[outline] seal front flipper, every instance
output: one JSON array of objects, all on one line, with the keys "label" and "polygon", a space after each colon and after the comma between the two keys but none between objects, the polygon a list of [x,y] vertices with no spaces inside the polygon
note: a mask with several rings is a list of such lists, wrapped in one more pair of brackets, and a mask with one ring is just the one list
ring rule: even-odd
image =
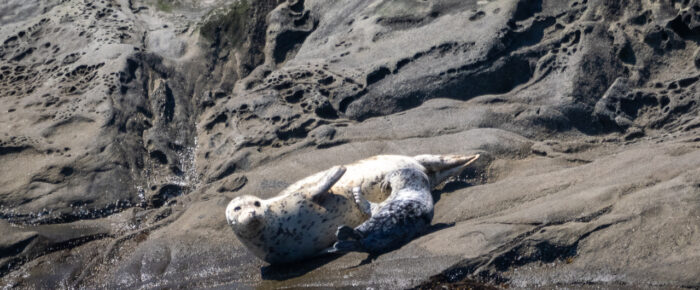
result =
[{"label": "seal front flipper", "polygon": [[352,188],[352,192],[355,203],[363,214],[371,217],[372,215],[377,213],[380,207],[380,203],[373,203],[364,198],[364,197],[359,186]]},{"label": "seal front flipper", "polygon": [[335,243],[330,247],[325,249],[316,255],[319,256],[329,254],[342,254],[352,252],[367,252],[362,246],[361,242],[354,240],[347,241],[339,241]]},{"label": "seal front flipper", "polygon": [[312,199],[318,198],[321,195],[328,192],[335,183],[343,176],[347,169],[343,166],[334,166],[326,172],[312,188],[308,192],[307,198]]},{"label": "seal front flipper", "polygon": [[367,250],[361,245],[360,241],[350,240],[348,241],[339,241],[334,244],[332,248],[335,254],[336,253],[360,252],[367,252]]}]

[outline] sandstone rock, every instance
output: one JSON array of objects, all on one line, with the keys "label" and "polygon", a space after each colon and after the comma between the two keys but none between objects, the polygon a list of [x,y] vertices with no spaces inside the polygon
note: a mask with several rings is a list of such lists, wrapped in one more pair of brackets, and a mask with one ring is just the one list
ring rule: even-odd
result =
[{"label": "sandstone rock", "polygon": [[[700,130],[698,1],[663,1],[445,0],[321,1],[317,0],[115,1],[9,1],[0,12],[0,236],[0,285],[20,288],[79,287],[89,288],[314,287],[434,288],[442,286],[547,288],[586,285],[593,287],[700,287],[700,211]],[[392,252],[376,257],[359,254],[320,258],[282,267],[270,267],[247,252],[227,226],[223,212],[230,198],[246,193],[268,198],[299,179],[329,167],[380,154],[483,154],[474,166],[436,191],[435,221],[431,232]]]}]

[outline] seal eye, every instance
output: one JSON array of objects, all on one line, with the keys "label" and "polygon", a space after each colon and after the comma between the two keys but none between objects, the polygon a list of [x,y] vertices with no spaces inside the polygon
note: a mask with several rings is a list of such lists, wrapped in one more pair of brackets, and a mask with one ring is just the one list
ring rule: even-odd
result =
[{"label": "seal eye", "polygon": [[234,211],[238,211],[242,208],[239,206],[238,206],[234,208]]},{"label": "seal eye", "polygon": [[257,207],[261,207],[259,206],[261,205],[259,201],[255,201],[254,205]]}]

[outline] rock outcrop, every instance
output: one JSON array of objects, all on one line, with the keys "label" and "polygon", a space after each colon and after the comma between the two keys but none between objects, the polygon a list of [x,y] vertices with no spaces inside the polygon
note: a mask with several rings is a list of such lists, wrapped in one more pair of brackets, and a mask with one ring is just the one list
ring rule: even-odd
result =
[{"label": "rock outcrop", "polygon": [[[486,287],[544,287],[590,285],[605,287],[700,287],[700,1],[604,0],[377,0],[371,1],[265,0],[205,1],[183,0],[27,1],[9,0],[0,13],[0,225],[0,285],[23,288],[206,287],[325,287],[432,288],[440,285]],[[362,253],[316,259],[290,266],[268,266],[245,250],[225,223],[224,210],[230,198],[247,193],[269,199],[294,181],[329,167],[378,154],[423,154],[483,154],[475,166],[437,190],[433,230],[403,247],[372,260]]]}]

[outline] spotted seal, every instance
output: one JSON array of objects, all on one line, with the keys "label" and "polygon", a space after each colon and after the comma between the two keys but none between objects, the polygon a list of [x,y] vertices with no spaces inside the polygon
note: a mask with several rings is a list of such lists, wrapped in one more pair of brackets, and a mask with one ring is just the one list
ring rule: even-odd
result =
[{"label": "spotted seal", "polygon": [[478,155],[419,155],[414,157],[394,155],[379,155],[344,166],[336,166],[303,179],[284,189],[278,196],[264,200],[251,195],[237,197],[230,202],[226,210],[226,218],[238,239],[255,255],[271,264],[286,263],[310,257],[324,252],[337,241],[337,228],[342,225],[354,228],[364,223],[374,215],[362,202],[358,203],[355,198],[380,205],[391,196],[395,188],[401,187],[397,180],[414,178],[410,173],[421,173],[431,187],[460,172],[464,167],[478,158]]},{"label": "spotted seal", "polygon": [[370,215],[370,219],[353,229],[346,225],[340,226],[336,232],[337,242],[330,248],[325,251],[329,253],[342,253],[356,251],[374,253],[382,253],[399,247],[422,233],[430,226],[433,216],[434,202],[430,191],[431,187],[428,176],[424,172],[410,168],[397,170],[388,175],[386,179],[387,186],[391,188],[391,193],[387,199],[380,203],[373,203],[364,199],[359,186],[353,189],[356,203],[365,214]]},{"label": "spotted seal", "polygon": [[[359,208],[371,218],[354,229],[346,225],[340,226],[336,232],[337,242],[330,248],[324,251],[328,253],[340,253],[356,251],[377,254],[397,248],[424,232],[430,225],[433,217],[434,203],[430,189],[455,172],[452,170],[444,171],[446,164],[451,164],[446,160],[464,160],[457,156],[448,156],[422,155],[415,158],[433,174],[431,178],[423,171],[412,168],[402,168],[387,175],[384,182],[383,186],[390,188],[390,196],[380,203],[373,203],[364,198],[360,187],[352,188],[354,199]],[[466,166],[478,159],[480,155],[474,155],[459,168]]]}]

